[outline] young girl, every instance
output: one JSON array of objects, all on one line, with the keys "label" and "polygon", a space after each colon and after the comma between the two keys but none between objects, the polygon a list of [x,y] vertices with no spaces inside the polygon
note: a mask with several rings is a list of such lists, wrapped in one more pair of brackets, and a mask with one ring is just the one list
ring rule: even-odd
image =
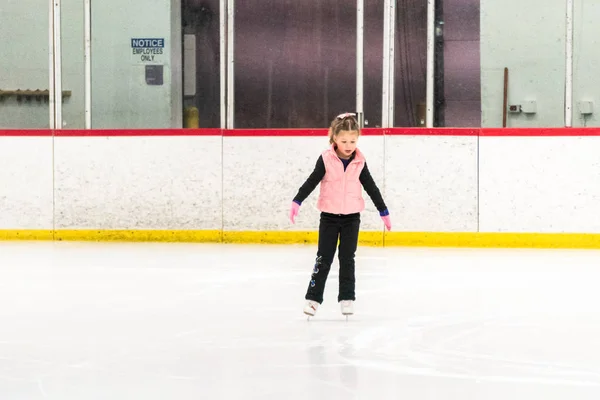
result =
[{"label": "young girl", "polygon": [[379,190],[368,170],[365,158],[357,147],[357,141],[360,134],[360,128],[355,114],[351,113],[339,114],[332,122],[329,131],[329,140],[331,147],[324,151],[317,161],[315,169],[301,187],[293,200],[290,212],[290,221],[294,223],[301,204],[320,183],[320,193],[317,206],[321,212],[317,256],[316,261],[305,298],[307,302],[303,313],[313,317],[322,301],[325,285],[336,250],[339,238],[339,251],[338,255],[340,268],[338,301],[343,315],[353,315],[353,303],[355,299],[355,254],[357,247],[360,222],[360,212],[364,210],[364,201],[362,197],[362,186],[366,190],[380,214],[388,231],[392,228],[389,213]]}]

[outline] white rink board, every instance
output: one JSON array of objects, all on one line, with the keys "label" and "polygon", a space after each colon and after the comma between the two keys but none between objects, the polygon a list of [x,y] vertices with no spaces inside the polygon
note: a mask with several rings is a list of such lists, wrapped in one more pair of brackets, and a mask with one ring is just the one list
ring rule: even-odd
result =
[{"label": "white rink board", "polygon": [[0,229],[38,229],[45,230],[52,229],[53,221],[52,148],[52,137],[0,137],[0,159],[2,163],[0,170]]},{"label": "white rink board", "polygon": [[485,232],[600,233],[600,219],[598,215],[600,208],[600,137],[480,137],[480,231]]},{"label": "white rink board", "polygon": [[386,136],[385,171],[386,177],[385,188],[392,217],[394,231],[419,232],[477,232],[477,136]]},{"label": "white rink board", "polygon": [[[362,136],[359,141],[359,147],[366,159],[367,165],[372,176],[379,189],[388,208],[390,207],[388,196],[386,195],[384,174],[385,152],[384,146],[385,142],[384,136]],[[383,232],[384,226],[378,211],[374,205],[371,199],[363,188],[363,197],[365,201],[365,209],[361,214],[361,230],[370,231],[379,231]],[[395,212],[390,209],[390,214]]]},{"label": "white rink board", "polygon": [[[3,164],[0,174],[0,230],[56,229],[138,229],[254,231],[317,231],[320,212],[316,209],[319,187],[304,201],[295,226],[288,221],[289,206],[298,189],[310,174],[320,154],[328,146],[326,137],[266,137],[171,136],[121,137],[0,137],[0,154]],[[394,231],[439,232],[477,232],[483,232],[600,233],[600,219],[596,217],[600,208],[600,162],[597,154],[600,147],[600,137],[480,137],[478,158],[477,136],[362,136],[359,142],[360,149],[365,153],[370,170],[389,207]],[[380,231],[383,225],[368,195],[364,192],[366,209],[362,214],[362,231]]]},{"label": "white rink board", "polygon": [[314,230],[318,223],[318,212],[316,208],[316,196],[312,195],[303,203],[295,225],[290,224],[288,217],[290,205],[300,186],[312,171],[320,153],[327,144],[327,137],[227,137],[223,137],[223,231],[295,230]]},{"label": "white rink board", "polygon": [[216,230],[221,229],[221,136],[177,137],[148,136],[144,137],[125,137],[57,138],[55,146],[56,179],[56,229],[177,229]]},{"label": "white rink board", "polygon": [[[328,148],[328,138],[322,137],[224,137],[224,169],[223,230],[228,231],[269,231],[292,230],[313,231],[318,230],[320,213],[316,207],[320,186],[317,186],[310,196],[303,202],[295,224],[289,223],[289,210],[293,199],[301,186],[312,172],[321,153]],[[364,153],[373,176],[383,193],[383,138],[364,136],[359,139],[359,147]],[[364,192],[366,208],[361,217],[363,230],[381,230],[382,226],[378,213],[369,197]]]}]

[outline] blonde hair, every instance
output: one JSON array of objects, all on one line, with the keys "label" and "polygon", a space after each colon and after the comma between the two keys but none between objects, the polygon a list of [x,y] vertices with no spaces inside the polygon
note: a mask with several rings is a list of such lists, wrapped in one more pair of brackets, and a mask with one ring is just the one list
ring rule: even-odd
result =
[{"label": "blonde hair", "polygon": [[337,116],[331,123],[328,134],[329,138],[329,144],[334,144],[334,137],[338,135],[342,131],[356,131],[360,137],[360,129],[356,114],[352,113],[344,113]]}]

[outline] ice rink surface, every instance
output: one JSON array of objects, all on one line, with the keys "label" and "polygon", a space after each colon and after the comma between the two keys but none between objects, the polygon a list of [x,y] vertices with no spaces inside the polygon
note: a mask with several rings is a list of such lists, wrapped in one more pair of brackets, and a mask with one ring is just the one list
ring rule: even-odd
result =
[{"label": "ice rink surface", "polygon": [[129,244],[0,242],[0,399],[122,400],[127,399],[281,399],[322,400],[345,399],[470,399],[503,400],[600,399],[600,251],[391,248],[359,248],[357,255],[357,300],[354,315],[346,322],[337,305],[338,265],[336,259],[325,291],[325,302],[310,322],[301,312],[315,256],[316,246],[169,244]]}]

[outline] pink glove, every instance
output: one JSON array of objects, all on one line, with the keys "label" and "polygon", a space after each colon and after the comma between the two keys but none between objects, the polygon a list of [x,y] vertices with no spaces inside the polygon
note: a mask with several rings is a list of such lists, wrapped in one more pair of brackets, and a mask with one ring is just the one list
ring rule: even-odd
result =
[{"label": "pink glove", "polygon": [[382,220],[383,220],[384,224],[388,231],[392,230],[391,229],[391,220],[389,215],[385,215],[387,216],[381,216]]},{"label": "pink glove", "polygon": [[289,215],[290,220],[294,225],[295,223],[295,217],[298,215],[300,206],[298,203],[294,202],[292,202],[292,204]]}]

